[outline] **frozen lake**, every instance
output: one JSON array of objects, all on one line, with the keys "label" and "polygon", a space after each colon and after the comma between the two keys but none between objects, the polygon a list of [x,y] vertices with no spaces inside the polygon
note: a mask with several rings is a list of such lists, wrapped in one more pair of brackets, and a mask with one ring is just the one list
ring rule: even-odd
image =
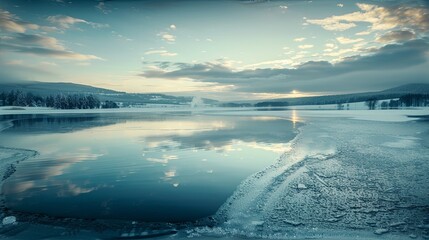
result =
[{"label": "frozen lake", "polygon": [[240,182],[250,175],[274,163],[288,147],[287,143],[296,135],[296,123],[277,117],[247,116],[209,116],[185,112],[181,113],[139,113],[1,116],[2,122],[13,119],[13,126],[1,132],[0,145],[9,147],[35,150],[40,154],[17,165],[15,173],[5,181],[2,189],[7,207],[15,211],[44,214],[52,216],[98,219],[132,219],[153,222],[160,221],[164,222],[191,221],[214,214],[218,209],[234,191]]}]

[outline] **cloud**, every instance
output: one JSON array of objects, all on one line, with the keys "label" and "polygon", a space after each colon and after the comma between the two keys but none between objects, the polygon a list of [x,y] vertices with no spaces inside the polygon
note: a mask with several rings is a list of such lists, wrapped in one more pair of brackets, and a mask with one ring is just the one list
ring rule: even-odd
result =
[{"label": "cloud", "polygon": [[337,37],[336,40],[341,44],[350,44],[360,42],[364,40],[365,39],[360,38],[356,39],[352,39],[344,37]]},{"label": "cloud", "polygon": [[[304,87],[308,90],[321,91],[317,89],[330,87],[335,89],[339,86],[345,89],[349,86],[357,87],[356,83],[350,81],[358,81],[363,87],[366,84],[373,84],[374,78],[392,71],[402,70],[402,75],[408,71],[404,70],[411,67],[417,67],[422,64],[427,64],[427,55],[429,52],[429,44],[427,39],[420,39],[411,41],[401,44],[390,44],[382,47],[373,53],[365,56],[358,55],[345,58],[341,61],[334,64],[327,61],[311,61],[303,63],[292,68],[285,68],[275,69],[271,68],[238,70],[218,64],[209,62],[195,64],[183,63],[161,62],[156,63],[159,69],[150,69],[143,72],[140,76],[147,78],[168,79],[191,79],[194,81],[216,83],[220,85],[230,85],[234,86],[234,91],[243,92],[259,92],[283,93],[286,91],[292,91],[291,86]],[[369,72],[372,72],[373,76],[370,81],[365,78],[359,78],[359,74],[365,74],[366,78]],[[350,79],[341,76],[353,74],[354,78]],[[395,81],[394,77],[390,79],[382,79],[383,82]],[[330,81],[330,85],[325,85],[326,81]]]},{"label": "cloud", "polygon": [[280,8],[285,10],[289,8],[285,5],[281,5],[280,7],[279,5]]},{"label": "cloud", "polygon": [[297,42],[301,42],[305,40],[307,38],[302,37],[300,38],[295,38],[294,41]]},{"label": "cloud", "polygon": [[337,45],[330,43],[328,43],[324,45],[328,48],[333,48]]},{"label": "cloud", "polygon": [[22,65],[24,64],[23,60],[11,60],[9,61],[8,61],[4,64],[9,65]]},{"label": "cloud", "polygon": [[309,19],[308,18],[307,23],[318,25],[320,25],[325,29],[331,31],[343,31],[354,27],[357,25],[354,23],[347,23],[341,22],[337,20],[330,18],[326,18],[328,19],[315,20]]},{"label": "cloud", "polygon": [[271,68],[283,68],[288,65],[290,65],[294,63],[293,60],[287,59],[282,59],[278,60],[266,61],[254,64],[248,65],[247,65],[243,68],[250,69],[254,69],[259,68],[262,66],[267,66]]},{"label": "cloud", "polygon": [[31,46],[40,46],[56,50],[65,50],[64,46],[61,44],[59,42],[56,38],[45,36],[40,35],[36,34],[33,34],[17,33],[13,39],[14,44],[19,43],[20,45]]},{"label": "cloud", "polygon": [[360,11],[342,15],[328,17],[323,19],[307,19],[308,23],[322,26],[325,29],[331,31],[343,31],[357,26],[356,23],[367,23],[371,24],[370,28],[372,31],[381,30],[390,30],[399,27],[406,27],[423,32],[427,32],[429,29],[429,14],[427,8],[422,8],[406,6],[386,7],[382,7],[370,4],[356,3]]},{"label": "cloud", "polygon": [[65,50],[53,49],[43,47],[31,46],[27,46],[5,43],[0,43],[0,47],[4,50],[10,51],[13,52],[23,53],[40,56],[47,56],[56,58],[61,59],[66,59],[83,61],[84,60],[103,60],[103,59],[94,55],[89,55],[77,53],[70,51]]},{"label": "cloud", "polygon": [[145,52],[145,55],[157,55],[170,57],[175,56],[177,56],[177,53],[168,52],[168,51],[164,49],[159,49],[161,50],[150,50]]},{"label": "cloud", "polygon": [[379,42],[384,43],[397,42],[401,42],[411,40],[416,38],[416,34],[412,31],[406,30],[400,30],[398,31],[392,31],[388,32],[383,35],[376,38],[376,41]]},{"label": "cloud", "polygon": [[370,31],[361,31],[363,32],[359,32],[354,35],[360,36],[372,34],[371,33]]},{"label": "cloud", "polygon": [[338,5],[337,3],[337,6],[342,8],[343,6],[344,8],[344,4],[339,3]]},{"label": "cloud", "polygon": [[103,13],[104,14],[112,13],[111,12],[111,10],[107,9],[105,3],[106,2],[100,2],[94,7]]},{"label": "cloud", "polygon": [[298,48],[303,49],[309,49],[314,47],[314,45],[310,45],[309,44],[305,45],[299,45]]},{"label": "cloud", "polygon": [[171,24],[169,28],[173,30],[175,30],[177,28],[176,25],[172,24]]},{"label": "cloud", "polygon": [[157,35],[159,36],[165,41],[169,43],[174,43],[176,40],[176,36],[173,35],[169,33],[165,32],[162,32]]},{"label": "cloud", "polygon": [[5,31],[8,32],[12,32],[23,33],[30,29],[31,30],[35,30],[40,28],[40,26],[36,24],[26,22],[22,21],[16,16],[7,11],[0,9],[0,29]]},{"label": "cloud", "polygon": [[[16,16],[6,11],[0,10],[0,17],[2,21],[0,21],[0,28],[9,33],[1,37],[0,48],[5,51],[28,54],[39,56],[50,57],[61,59],[66,59],[82,61],[85,60],[102,60],[102,58],[92,55],[77,53],[66,49],[60,41],[56,38],[36,33],[31,34],[25,33],[28,29],[45,31],[48,27],[41,26],[31,23],[23,22]],[[68,27],[72,24],[84,21],[82,20],[71,18],[53,17],[55,18],[49,18],[54,21],[62,22],[60,27]]]},{"label": "cloud", "polygon": [[89,55],[77,53],[67,50],[56,38],[44,36],[36,34],[17,33],[11,37],[7,40],[0,43],[1,48],[6,51],[22,53],[40,56],[47,56],[56,58],[61,59],[66,59],[82,61],[83,60],[102,60],[101,58],[93,55]]},{"label": "cloud", "polygon": [[76,24],[82,23],[85,24],[92,26],[94,28],[100,28],[109,27],[109,25],[107,24],[103,24],[91,22],[81,19],[63,15],[56,15],[54,16],[50,16],[46,19],[50,22],[57,25],[62,29],[68,29],[72,26]]}]

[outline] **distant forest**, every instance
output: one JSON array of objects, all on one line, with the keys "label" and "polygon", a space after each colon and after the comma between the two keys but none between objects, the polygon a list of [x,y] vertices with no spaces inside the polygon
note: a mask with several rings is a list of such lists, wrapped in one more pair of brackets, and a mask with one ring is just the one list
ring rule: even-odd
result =
[{"label": "distant forest", "polygon": [[[368,107],[368,109],[373,110],[378,108],[383,109],[395,109],[403,107],[422,107],[429,106],[429,94],[405,94],[396,99],[386,100],[379,100],[373,97],[363,100]],[[253,105],[255,107],[282,107],[286,106],[293,105],[286,101],[274,101],[270,102],[260,102]],[[351,103],[354,101],[347,101],[345,102],[341,102],[337,103],[337,109],[341,110],[345,108],[344,104]],[[226,105],[224,106],[231,107],[245,107],[250,104],[244,105],[239,105],[237,104],[234,106],[230,104]],[[312,103],[310,101],[308,105],[325,105],[318,102]]]},{"label": "distant forest", "polygon": [[[390,101],[385,100],[380,102],[379,107],[381,109],[395,109],[403,107],[422,107],[429,106],[429,94],[407,94],[402,96],[398,99],[396,100],[388,100]],[[366,101],[365,102],[369,109],[374,109],[378,106],[379,101],[375,99],[370,99]]]},{"label": "distant forest", "polygon": [[118,106],[115,102],[109,101],[102,102],[95,96],[91,94],[87,95],[83,94],[64,94],[50,95],[45,97],[28,92],[25,93],[18,90],[16,91],[4,92],[0,93],[0,106],[16,106],[43,107],[49,107],[59,109],[83,109],[106,108],[118,108]]},{"label": "distant forest", "polygon": [[[0,93],[0,106],[8,106],[49,107],[59,109],[83,109],[106,108],[117,108],[119,107],[117,103],[113,101],[101,101],[95,96],[91,94],[60,94],[45,96],[36,95],[30,92],[24,92],[17,90],[11,90],[13,91]],[[395,109],[405,107],[420,107],[429,106],[429,94],[404,94],[398,98],[387,100],[380,100],[380,98],[371,97],[360,101],[364,101],[370,110],[375,109]],[[291,103],[287,101],[265,101],[254,104],[244,103],[230,103],[222,104],[219,106],[226,107],[283,107],[295,105],[294,102]],[[354,102],[352,101],[339,102],[338,99],[337,104],[339,110],[346,109],[345,104]],[[317,102],[309,102],[309,105],[324,105]]]}]

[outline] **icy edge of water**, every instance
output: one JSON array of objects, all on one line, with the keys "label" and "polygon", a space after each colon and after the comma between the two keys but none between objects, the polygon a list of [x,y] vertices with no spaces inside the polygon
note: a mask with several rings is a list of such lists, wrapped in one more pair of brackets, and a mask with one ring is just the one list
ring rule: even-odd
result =
[{"label": "icy edge of water", "polygon": [[[278,196],[282,189],[289,185],[294,176],[305,169],[304,165],[306,161],[322,160],[327,159],[335,155],[336,151],[334,141],[327,136],[322,135],[317,137],[326,138],[323,143],[315,142],[306,130],[312,123],[308,123],[298,128],[298,133],[293,140],[288,143],[290,147],[286,152],[282,154],[274,164],[250,176],[241,183],[233,194],[220,208],[214,216],[215,220],[218,222],[218,226],[214,228],[202,227],[191,230],[189,235],[217,236],[233,236],[255,238],[275,238],[296,237],[296,234],[285,231],[278,232],[269,230],[264,225],[264,212],[268,209],[272,209]],[[297,185],[296,188],[305,187],[305,185]]]}]

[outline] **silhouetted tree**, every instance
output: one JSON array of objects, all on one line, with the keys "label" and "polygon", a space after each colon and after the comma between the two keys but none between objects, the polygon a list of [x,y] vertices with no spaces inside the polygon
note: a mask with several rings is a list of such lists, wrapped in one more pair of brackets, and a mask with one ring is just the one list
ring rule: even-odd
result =
[{"label": "silhouetted tree", "polygon": [[402,95],[399,99],[399,102],[407,107],[415,107],[428,106],[429,104],[429,94],[407,94],[403,96]]},{"label": "silhouetted tree", "polygon": [[389,105],[390,104],[386,101],[383,101],[383,103],[382,101],[380,105],[381,109],[386,110],[384,109],[388,109]]},{"label": "silhouetted tree", "polygon": [[374,98],[370,98],[372,99],[369,99],[365,101],[365,105],[367,105],[369,109],[370,110],[374,110],[378,101],[378,100]]},{"label": "silhouetted tree", "polygon": [[106,100],[102,105],[102,108],[119,108],[119,107],[115,102]]}]

